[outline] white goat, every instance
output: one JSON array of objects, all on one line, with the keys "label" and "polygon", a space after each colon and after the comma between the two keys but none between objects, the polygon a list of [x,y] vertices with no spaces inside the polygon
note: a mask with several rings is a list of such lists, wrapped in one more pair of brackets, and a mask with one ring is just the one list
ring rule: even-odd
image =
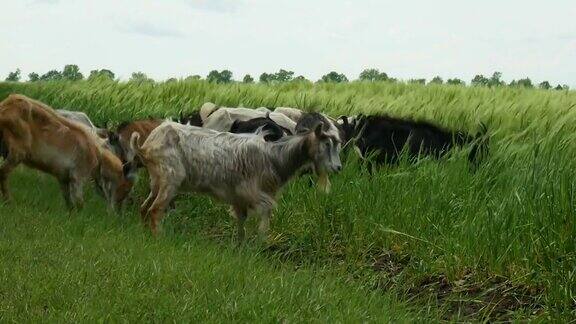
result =
[{"label": "white goat", "polygon": [[341,170],[341,164],[339,156],[340,144],[336,139],[326,134],[320,124],[307,133],[285,137],[276,142],[265,142],[261,135],[241,135],[222,132],[170,122],[165,122],[152,132],[142,146],[138,147],[139,133],[134,133],[131,138],[131,146],[148,170],[151,182],[151,192],[141,207],[141,216],[146,223],[150,217],[151,230],[156,234],[158,224],[164,214],[166,208],[180,189],[207,194],[231,205],[238,227],[238,237],[241,242],[245,235],[244,224],[248,211],[254,211],[261,216],[259,230],[262,236],[268,232],[271,213],[275,205],[276,194],[287,181],[303,166],[310,163],[314,164],[315,168],[326,173]]}]

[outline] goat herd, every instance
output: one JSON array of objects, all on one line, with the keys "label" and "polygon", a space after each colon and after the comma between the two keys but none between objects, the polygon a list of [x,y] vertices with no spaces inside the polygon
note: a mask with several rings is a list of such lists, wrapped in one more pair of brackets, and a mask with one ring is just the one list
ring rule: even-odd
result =
[{"label": "goat herd", "polygon": [[4,160],[0,167],[0,183],[3,199],[9,200],[7,180],[9,173],[21,163],[50,174],[58,179],[67,206],[71,209],[81,208],[83,199],[83,184],[90,179],[94,181],[97,192],[103,196],[112,210],[119,209],[135,183],[137,170],[142,167],[146,168],[150,177],[150,193],[141,206],[142,220],[156,233],[161,219],[177,193],[183,190],[207,194],[230,205],[237,221],[239,241],[244,239],[244,222],[250,210],[260,215],[259,231],[264,237],[269,229],[270,217],[275,204],[276,194],[289,179],[300,171],[308,171],[318,175],[318,183],[325,191],[329,190],[328,174],[340,171],[342,167],[340,159],[341,148],[353,147],[363,157],[371,155],[371,163],[396,164],[403,150],[412,160],[423,155],[441,157],[454,147],[470,144],[469,160],[474,167],[478,164],[487,146],[486,127],[476,137],[460,131],[452,132],[429,123],[381,116],[364,116],[332,118],[320,113],[303,112],[295,108],[279,107],[272,111],[264,107],[255,109],[219,107],[207,102],[195,113],[166,120],[152,118],[121,123],[115,131],[96,127],[83,112],[55,110],[42,103],[22,95],[13,94],[0,103],[0,155]]}]

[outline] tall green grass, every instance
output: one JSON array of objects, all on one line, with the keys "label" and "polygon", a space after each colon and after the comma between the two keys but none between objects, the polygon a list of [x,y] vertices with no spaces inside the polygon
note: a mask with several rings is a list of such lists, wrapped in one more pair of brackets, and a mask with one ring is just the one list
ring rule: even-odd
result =
[{"label": "tall green grass", "polygon": [[[428,120],[449,128],[476,132],[480,123],[488,125],[490,137],[490,154],[476,173],[469,172],[464,149],[440,161],[423,160],[415,165],[405,163],[393,168],[383,168],[370,177],[353,156],[349,157],[342,173],[332,177],[333,186],[331,195],[325,195],[309,187],[306,179],[296,179],[284,191],[272,223],[273,234],[269,248],[286,261],[307,265],[328,264],[363,282],[386,282],[388,287],[410,298],[419,278],[440,274],[455,282],[471,275],[478,281],[497,276],[509,279],[516,285],[525,285],[540,290],[538,318],[570,318],[575,316],[576,266],[575,184],[576,122],[576,92],[556,91],[383,83],[320,84],[292,83],[273,85],[217,85],[199,81],[158,84],[63,82],[26,84],[6,83],[0,85],[0,100],[10,93],[22,93],[56,107],[86,111],[96,123],[112,125],[121,121],[150,115],[169,116],[194,110],[208,100],[224,106],[268,107],[289,106],[325,112],[336,117],[341,114],[385,114]],[[229,242],[234,227],[224,206],[202,197],[185,196],[178,201],[178,208],[167,217],[164,226],[167,238],[172,234],[207,237],[218,242]],[[374,272],[371,266],[376,258],[391,253],[406,259],[400,275]],[[477,318],[491,318],[490,310],[483,310]],[[138,191],[140,200],[144,194],[146,183]],[[433,306],[444,312],[441,304]]]}]

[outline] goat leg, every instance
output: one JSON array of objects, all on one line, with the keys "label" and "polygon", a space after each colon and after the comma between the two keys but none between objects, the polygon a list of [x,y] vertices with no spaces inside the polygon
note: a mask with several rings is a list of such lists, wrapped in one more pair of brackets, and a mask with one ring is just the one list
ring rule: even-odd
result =
[{"label": "goat leg", "polygon": [[142,204],[140,208],[140,214],[143,224],[147,225],[148,223],[149,214],[149,210],[152,204],[155,200],[157,196],[159,191],[159,187],[157,182],[154,177],[153,178],[151,173],[151,179],[150,192],[148,196]]},{"label": "goat leg", "polygon": [[164,215],[167,207],[170,202],[174,197],[177,192],[177,187],[169,184],[161,185],[157,195],[149,210],[150,218],[150,225],[153,235],[156,236],[158,232],[158,226]]},{"label": "goat leg", "polygon": [[237,224],[237,243],[240,244],[244,241],[245,237],[245,229],[244,224],[247,217],[247,209],[243,207],[237,206],[233,206],[232,209],[232,213],[235,218],[236,218]]},{"label": "goat leg", "polygon": [[113,214],[117,211],[120,211],[121,207],[121,203],[117,201],[117,197],[116,193],[117,191],[117,187],[114,183],[110,183],[109,188],[110,191],[109,196],[108,206],[109,212]]},{"label": "goat leg", "polygon": [[260,240],[264,241],[267,239],[270,227],[270,220],[274,204],[273,200],[267,197],[261,201],[257,206],[256,211],[260,218],[259,226],[258,227]]},{"label": "goat leg", "polygon": [[11,198],[10,195],[8,188],[8,177],[9,175],[18,164],[17,162],[13,162],[8,157],[8,159],[4,161],[3,165],[0,168],[0,188],[5,202],[9,202]]},{"label": "goat leg", "polygon": [[68,210],[72,210],[73,208],[72,200],[70,192],[70,181],[66,179],[67,180],[60,180],[60,186],[61,190],[66,206]]},{"label": "goat leg", "polygon": [[70,196],[72,203],[74,209],[81,210],[83,207],[83,182],[78,179],[72,179],[70,182]]}]

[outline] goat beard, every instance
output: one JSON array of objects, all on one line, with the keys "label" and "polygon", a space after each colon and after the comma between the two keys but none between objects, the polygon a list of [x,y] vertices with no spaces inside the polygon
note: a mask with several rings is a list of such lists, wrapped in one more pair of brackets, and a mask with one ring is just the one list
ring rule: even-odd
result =
[{"label": "goat beard", "polygon": [[327,194],[330,193],[331,188],[331,184],[327,173],[323,171],[321,171],[320,173],[319,171],[318,186],[320,189],[322,191]]}]

